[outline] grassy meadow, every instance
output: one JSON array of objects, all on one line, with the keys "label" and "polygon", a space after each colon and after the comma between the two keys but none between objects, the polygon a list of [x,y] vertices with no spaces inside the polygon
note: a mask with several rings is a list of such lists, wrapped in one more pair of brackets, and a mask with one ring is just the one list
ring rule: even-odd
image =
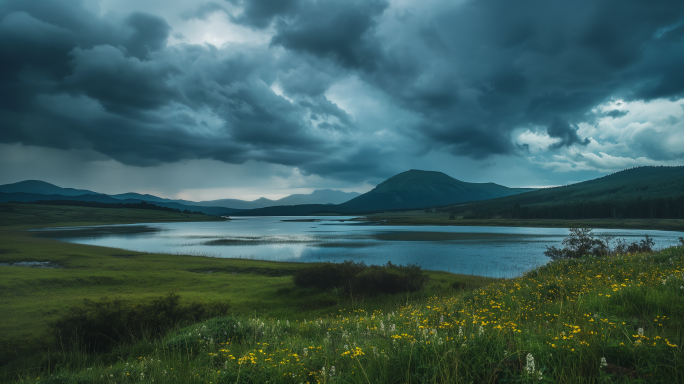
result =
[{"label": "grassy meadow", "polygon": [[[27,229],[33,228],[131,223],[218,220],[212,216],[179,214],[159,211],[11,204],[0,204],[0,263],[33,262],[51,262],[62,268],[32,268],[0,265],[0,382],[6,382],[26,376],[37,377],[59,365],[71,367],[69,355],[52,356],[61,347],[48,332],[47,324],[59,318],[70,308],[82,304],[84,299],[96,299],[106,296],[142,302],[175,291],[185,302],[228,303],[231,316],[246,317],[255,315],[292,320],[325,316],[344,308],[391,308],[397,303],[455,291],[451,286],[477,287],[489,284],[493,279],[429,271],[431,281],[424,291],[410,294],[369,298],[347,297],[343,292],[319,292],[315,290],[299,289],[294,286],[290,275],[304,264],[132,252],[119,249],[67,243],[41,237]],[[115,358],[128,358],[124,354]]]},{"label": "grassy meadow", "polygon": [[181,329],[160,340],[141,342],[134,346],[98,356],[71,353],[62,366],[55,365],[48,378],[28,375],[15,382],[106,383],[152,382],[175,383],[475,383],[611,383],[634,382],[674,383],[684,382],[683,330],[684,300],[684,248],[678,247],[651,254],[622,255],[604,258],[586,258],[554,262],[518,278],[498,281],[479,289],[403,302],[394,301],[391,308],[345,308],[326,316],[308,316],[295,320],[259,314],[217,318]]}]

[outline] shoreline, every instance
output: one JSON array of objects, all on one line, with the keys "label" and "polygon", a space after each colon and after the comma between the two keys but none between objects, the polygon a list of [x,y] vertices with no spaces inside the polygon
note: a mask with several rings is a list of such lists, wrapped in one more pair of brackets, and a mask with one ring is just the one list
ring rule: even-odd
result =
[{"label": "shoreline", "polygon": [[408,225],[423,226],[435,225],[440,226],[475,226],[498,227],[519,227],[542,228],[566,228],[581,227],[606,229],[659,230],[677,232],[684,232],[684,220],[676,219],[596,219],[576,220],[554,219],[456,219],[432,217],[388,216],[373,215],[363,218],[351,219],[358,222],[367,221],[376,221],[381,225],[396,226]]}]

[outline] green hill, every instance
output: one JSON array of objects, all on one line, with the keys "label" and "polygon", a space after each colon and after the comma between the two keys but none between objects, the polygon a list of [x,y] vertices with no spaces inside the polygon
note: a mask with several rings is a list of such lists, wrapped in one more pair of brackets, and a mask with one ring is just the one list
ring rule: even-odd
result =
[{"label": "green hill", "polygon": [[416,209],[491,199],[531,191],[533,189],[511,188],[492,183],[471,183],[460,181],[440,172],[415,170],[410,170],[389,178],[370,191],[342,204],[334,205],[325,205],[315,204],[272,207],[243,211],[237,214],[247,216],[308,215],[320,213],[356,214],[392,210]]},{"label": "green hill", "polygon": [[343,204],[337,206],[344,211],[356,212],[386,210],[412,209],[484,200],[513,195],[532,190],[505,187],[494,183],[471,183],[460,181],[441,172],[416,170],[410,170],[389,178],[370,191]]},{"label": "green hill", "polygon": [[584,219],[607,218],[682,218],[684,214],[684,165],[673,167],[641,167],[623,170],[600,178],[566,186],[543,189],[512,196],[445,209],[445,211],[468,218],[493,218],[497,217],[527,219]]}]

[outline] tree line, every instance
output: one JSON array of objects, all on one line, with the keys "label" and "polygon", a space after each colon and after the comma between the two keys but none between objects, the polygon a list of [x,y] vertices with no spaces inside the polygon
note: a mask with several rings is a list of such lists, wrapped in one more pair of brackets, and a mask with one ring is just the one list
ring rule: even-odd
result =
[{"label": "tree line", "polygon": [[684,167],[642,167],[625,170],[600,178],[566,186],[541,189],[536,191],[464,205],[442,208],[441,211],[469,218],[553,219],[603,219],[607,218],[644,219],[684,219]]},{"label": "tree line", "polygon": [[176,213],[193,214],[198,214],[205,215],[205,213],[197,211],[192,211],[188,209],[183,210],[167,207],[160,206],[145,202],[133,203],[107,203],[92,201],[66,200],[39,200],[31,202],[25,202],[11,201],[8,203],[23,204],[57,205],[60,206],[77,206],[99,208],[113,208],[136,209],[156,210]]},{"label": "tree line", "polygon": [[[606,218],[625,219],[684,219],[684,194],[676,198],[664,198],[644,199],[640,197],[632,200],[620,201],[605,200],[601,201],[577,201],[565,203],[522,205],[517,202],[506,207],[484,207],[476,208],[464,213],[463,217],[469,219],[503,218],[518,219],[602,219]],[[448,208],[446,212],[452,212]]]}]

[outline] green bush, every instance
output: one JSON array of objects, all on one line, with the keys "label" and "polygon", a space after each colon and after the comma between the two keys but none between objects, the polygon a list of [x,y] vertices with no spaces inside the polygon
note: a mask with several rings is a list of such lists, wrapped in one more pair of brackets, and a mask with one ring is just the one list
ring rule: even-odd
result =
[{"label": "green bush", "polygon": [[395,293],[419,290],[423,288],[430,277],[422,271],[420,267],[414,264],[403,265],[395,265],[390,262],[383,266],[367,266],[362,262],[345,261],[339,264],[328,263],[299,269],[293,277],[294,283],[299,287],[305,288],[314,287],[322,290],[336,288],[345,290],[347,293],[371,295],[381,293],[391,294]]},{"label": "green bush", "polygon": [[134,303],[122,298],[111,299],[107,297],[96,300],[84,299],[83,305],[71,308],[60,318],[48,325],[58,344],[89,352],[100,352],[108,350],[118,343],[135,341],[145,337],[157,337],[180,325],[188,324],[209,318],[225,314],[228,308],[228,303],[206,303],[192,302],[184,305],[180,304],[180,296],[174,293],[170,293],[143,303]]},{"label": "green bush", "polygon": [[599,257],[616,254],[639,253],[653,253],[655,244],[653,239],[646,235],[644,239],[638,242],[627,243],[625,239],[618,239],[615,246],[611,248],[611,238],[599,239],[593,236],[591,228],[569,228],[570,233],[562,242],[564,248],[559,248],[552,246],[547,248],[544,254],[554,260],[579,258],[587,255]]},{"label": "green bush", "polygon": [[293,279],[294,283],[299,287],[311,287],[323,290],[334,288],[340,288],[349,289],[353,280],[356,276],[367,268],[364,262],[357,263],[349,260],[339,264],[327,263],[303,268],[299,270],[294,274]]}]

